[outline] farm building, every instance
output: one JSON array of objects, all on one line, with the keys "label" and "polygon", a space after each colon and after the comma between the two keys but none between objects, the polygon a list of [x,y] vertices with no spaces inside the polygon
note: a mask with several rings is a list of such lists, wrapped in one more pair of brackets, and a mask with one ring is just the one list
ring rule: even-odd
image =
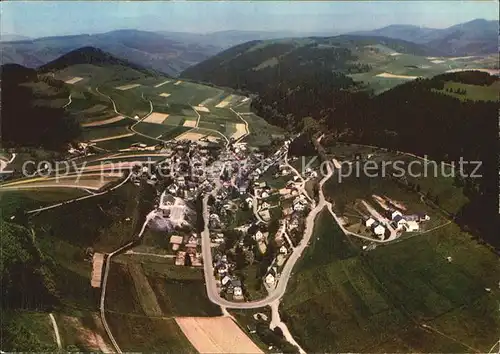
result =
[{"label": "farm building", "polygon": [[93,265],[92,269],[91,286],[95,288],[99,288],[101,285],[102,269],[103,265],[104,255],[101,253],[94,253],[92,261],[92,265]]},{"label": "farm building", "polygon": [[391,213],[391,219],[393,220],[397,217],[395,216],[399,216],[402,217],[402,213],[400,211],[396,210]]},{"label": "farm building", "polygon": [[369,228],[375,223],[375,219],[371,218],[370,218],[365,221],[365,225],[368,229]]},{"label": "farm building", "polygon": [[373,231],[375,235],[379,236],[383,236],[385,233],[385,227],[379,224],[377,226],[373,227]]},{"label": "farm building", "polygon": [[419,224],[415,221],[408,221],[405,227],[406,231],[409,232],[414,232],[419,231]]},{"label": "farm building", "polygon": [[181,236],[176,235],[172,235],[170,238],[170,243],[173,244],[182,244],[183,242],[183,237]]},{"label": "farm building", "polygon": [[265,280],[266,284],[271,285],[273,285],[275,282],[275,278],[273,274],[269,273],[265,278]]},{"label": "farm building", "polygon": [[403,217],[401,215],[397,215],[395,216],[397,217],[393,218],[393,222],[396,228],[396,229],[400,230],[406,225],[408,221]]}]

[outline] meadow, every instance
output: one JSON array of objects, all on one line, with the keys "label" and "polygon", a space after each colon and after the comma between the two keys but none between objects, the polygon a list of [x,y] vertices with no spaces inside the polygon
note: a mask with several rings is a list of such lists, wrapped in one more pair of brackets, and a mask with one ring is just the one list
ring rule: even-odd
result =
[{"label": "meadow", "polygon": [[114,261],[111,268],[106,301],[107,309],[111,312],[135,314],[152,317],[197,316],[216,316],[221,315],[219,307],[211,303],[208,299],[204,285],[202,269],[192,268],[181,266],[175,266],[172,258],[127,254],[121,256]]},{"label": "meadow", "polygon": [[[280,312],[295,338],[306,351],[321,352],[397,352],[401,351],[420,352],[454,352],[487,351],[496,340],[496,329],[500,324],[495,312],[495,289],[490,293],[485,288],[493,289],[496,282],[494,274],[500,270],[495,256],[489,249],[480,246],[453,224],[430,233],[377,248],[368,252],[361,252],[339,229],[326,209],[318,216],[311,245],[300,262],[283,301]],[[450,263],[446,260],[449,255],[454,260]]]}]

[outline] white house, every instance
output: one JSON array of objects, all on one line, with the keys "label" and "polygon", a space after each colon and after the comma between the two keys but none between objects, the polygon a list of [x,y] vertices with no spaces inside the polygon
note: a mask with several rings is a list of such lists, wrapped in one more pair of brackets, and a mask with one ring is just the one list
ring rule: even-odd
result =
[{"label": "white house", "polygon": [[265,283],[269,285],[273,285],[275,281],[275,277],[270,272],[265,278]]},{"label": "white house", "polygon": [[235,287],[234,288],[234,297],[242,297],[243,295],[242,288],[238,286],[237,286]]},{"label": "white house", "polygon": [[408,221],[406,219],[399,215],[395,215],[397,216],[393,219],[394,224],[395,224],[397,229],[400,230],[407,225]]},{"label": "white house", "polygon": [[263,234],[259,229],[259,232],[258,230],[254,236],[254,238],[256,241],[260,241],[263,238]]},{"label": "white house", "polygon": [[415,221],[408,221],[405,227],[406,231],[409,232],[414,232],[419,231],[419,224]]},{"label": "white house", "polygon": [[302,211],[306,208],[305,207],[302,203],[296,203],[295,205],[294,203],[293,209],[296,211]]},{"label": "white house", "polygon": [[402,218],[402,213],[400,211],[396,210],[394,211],[393,211],[391,215],[391,219],[393,220],[397,217],[395,216],[401,216]]},{"label": "white house", "polygon": [[253,198],[249,197],[248,196],[245,200],[249,207],[252,207],[253,202]]},{"label": "white house", "polygon": [[370,217],[370,218],[365,221],[365,226],[369,228],[370,227],[375,223],[375,219],[374,219]]},{"label": "white house", "polygon": [[373,232],[376,234],[374,235],[383,236],[385,232],[385,227],[379,224],[378,226],[377,224],[377,226],[373,228]]},{"label": "white house", "polygon": [[221,282],[223,286],[227,285],[230,281],[231,279],[230,277],[226,275],[226,276],[223,277],[221,281]]},{"label": "white house", "polygon": [[261,198],[265,198],[269,197],[269,193],[267,191],[263,191],[261,195]]},{"label": "white house", "polygon": [[285,247],[287,246],[282,245],[279,250],[280,253],[284,255],[287,255],[288,251],[289,250]]}]

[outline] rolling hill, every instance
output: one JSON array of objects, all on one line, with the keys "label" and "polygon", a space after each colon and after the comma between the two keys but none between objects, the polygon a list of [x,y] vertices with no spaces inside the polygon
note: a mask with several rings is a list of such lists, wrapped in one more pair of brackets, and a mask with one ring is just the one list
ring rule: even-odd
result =
[{"label": "rolling hill", "polygon": [[400,39],[363,35],[341,35],[333,37],[290,38],[277,40],[251,41],[235,46],[185,70],[181,76],[195,80],[209,82],[222,86],[227,86],[252,92],[261,92],[266,89],[270,89],[279,81],[307,81],[310,77],[321,76],[323,81],[329,82],[328,78],[334,70],[337,82],[340,74],[348,77],[344,80],[359,82],[379,93],[412,79],[419,77],[430,77],[453,70],[476,68],[496,68],[498,60],[495,56],[476,58],[447,58],[444,51]]},{"label": "rolling hill", "polygon": [[53,71],[58,71],[73,65],[87,64],[99,66],[113,66],[113,65],[126,67],[139,72],[150,73],[153,71],[140,66],[118,58],[100,49],[88,46],[76,49],[61,56],[54,60],[39,67],[38,71],[43,73]]},{"label": "rolling hill", "polygon": [[170,75],[175,75],[186,68],[207,58],[221,50],[217,47],[210,44],[187,43],[172,39],[165,35],[160,33],[132,30],[118,30],[110,32],[90,35],[86,34],[69,36],[61,36],[32,39],[10,42],[2,42],[0,46],[2,53],[2,63],[15,63],[32,68],[38,67],[45,64],[70,51],[83,47],[90,46],[95,47],[136,64],[157,70]]},{"label": "rolling hill", "polygon": [[79,133],[78,123],[62,108],[68,100],[69,91],[63,82],[50,77],[39,76],[37,71],[15,64],[6,64],[1,67],[2,91],[2,122],[1,131],[2,135],[1,142],[3,147],[29,146],[34,147],[45,147],[51,149],[59,149],[77,137]]},{"label": "rolling hill", "polygon": [[393,25],[370,31],[363,31],[351,33],[358,35],[380,36],[385,37],[400,39],[426,45],[428,47],[442,52],[449,56],[466,56],[492,54],[498,52],[498,22],[479,19],[441,29],[428,28],[409,25]]},{"label": "rolling hill", "polygon": [[[438,161],[458,161],[460,157],[468,161],[483,161],[482,167],[483,179],[467,179],[469,198],[472,202],[456,215],[462,226],[476,232],[493,244],[498,245],[494,223],[487,223],[488,218],[498,218],[490,213],[497,201],[492,188],[497,188],[496,162],[488,151],[496,142],[498,99],[499,78],[477,71],[446,73],[448,67],[440,61],[434,65],[433,60],[420,55],[427,47],[404,41],[384,38],[356,36],[339,36],[330,38],[315,38],[274,41],[255,41],[236,46],[185,71],[182,75],[188,78],[239,89],[256,96],[252,102],[252,110],[271,124],[280,126],[290,131],[321,131],[334,140],[373,145],[427,156]],[[371,90],[374,78],[384,81],[385,89],[374,96]],[[480,63],[462,62],[462,68],[477,67]],[[313,117],[312,123],[304,117]]]}]

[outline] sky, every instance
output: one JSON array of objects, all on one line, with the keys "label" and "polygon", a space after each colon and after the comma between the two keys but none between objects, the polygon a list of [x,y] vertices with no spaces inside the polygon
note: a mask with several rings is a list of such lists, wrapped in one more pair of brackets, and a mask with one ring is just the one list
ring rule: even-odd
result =
[{"label": "sky", "polygon": [[373,29],[393,24],[408,24],[436,28],[442,28],[479,18],[490,20],[498,20],[499,6],[497,0],[473,1],[448,0],[444,1],[431,0],[423,1],[333,1],[329,2],[299,1],[154,1],[141,2],[137,1],[22,1],[10,0],[1,2],[1,34],[20,35],[36,38],[46,36],[104,32],[119,29],[136,29],[152,31],[170,31],[203,33],[228,30],[315,32],[330,32],[334,33]]}]

